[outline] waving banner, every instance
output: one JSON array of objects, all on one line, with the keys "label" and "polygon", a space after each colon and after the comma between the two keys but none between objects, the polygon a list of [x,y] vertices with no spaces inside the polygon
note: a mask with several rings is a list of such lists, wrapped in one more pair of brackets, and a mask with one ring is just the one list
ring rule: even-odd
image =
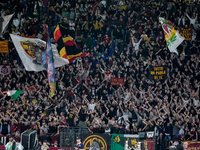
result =
[{"label": "waving banner", "polygon": [[124,83],[124,78],[119,78],[111,77],[111,85],[118,86],[122,85],[123,87]]},{"label": "waving banner", "polygon": [[[41,71],[46,70],[46,69],[41,62],[46,46],[46,42],[36,38],[27,38],[11,34],[10,35],[10,36],[19,55],[22,61],[24,66],[27,71]],[[68,60],[65,59],[60,57],[56,48],[56,45],[52,44],[51,46],[53,51],[54,62],[55,64],[55,68],[60,67],[69,63]]]},{"label": "waving banner", "polygon": [[10,15],[3,16],[2,18],[2,22],[0,22],[1,23],[0,28],[1,26],[0,30],[0,34],[3,33],[4,30],[10,21],[12,17],[14,14],[10,14]]},{"label": "waving banner", "polygon": [[163,18],[159,17],[159,22],[161,23],[164,33],[166,42],[168,47],[170,51],[171,52],[175,52],[177,55],[178,53],[176,49],[184,40],[184,36],[183,38],[174,28],[172,22]]}]

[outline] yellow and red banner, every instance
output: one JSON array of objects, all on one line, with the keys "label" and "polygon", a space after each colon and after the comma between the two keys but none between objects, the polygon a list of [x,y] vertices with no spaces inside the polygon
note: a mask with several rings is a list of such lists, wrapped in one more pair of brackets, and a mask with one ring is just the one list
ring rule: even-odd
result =
[{"label": "yellow and red banner", "polygon": [[8,41],[6,40],[4,41],[0,41],[0,53],[9,53],[8,46]]},{"label": "yellow and red banner", "polygon": [[29,92],[36,92],[38,90],[38,86],[31,86],[27,85],[27,88]]},{"label": "yellow and red banner", "polygon": [[118,86],[122,85],[123,87],[124,83],[124,78],[119,78],[111,77],[111,85]]}]

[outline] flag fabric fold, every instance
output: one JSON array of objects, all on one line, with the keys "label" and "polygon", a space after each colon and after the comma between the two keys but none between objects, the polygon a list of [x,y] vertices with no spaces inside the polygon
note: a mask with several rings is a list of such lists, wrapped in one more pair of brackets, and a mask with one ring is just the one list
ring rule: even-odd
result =
[{"label": "flag fabric fold", "polygon": [[23,91],[17,90],[12,90],[8,91],[3,91],[2,94],[8,94],[6,95],[10,96],[15,100],[18,98]]},{"label": "flag fabric fold", "polygon": [[60,55],[60,57],[67,59],[66,49],[65,48],[61,33],[59,26],[58,24],[54,32],[54,38],[58,45],[57,48]]},{"label": "flag fabric fold", "polygon": [[7,15],[3,17],[2,18],[0,24],[1,22],[0,28],[1,26],[0,30],[0,34],[2,34],[4,30],[10,21],[12,17],[14,14],[13,12],[13,14]]},{"label": "flag fabric fold", "polygon": [[69,60],[69,63],[72,63],[76,58],[81,57],[87,57],[88,55],[87,53],[83,53],[80,49],[78,49],[77,45],[74,39],[71,37],[70,36],[68,37],[63,38],[62,35],[59,25],[58,24],[54,32],[54,38],[58,45],[58,49],[60,56],[61,57]]},{"label": "flag fabric fold", "polygon": [[163,18],[159,17],[159,22],[161,23],[164,33],[166,42],[168,47],[171,53],[172,52],[176,52],[174,53],[178,54],[178,52],[176,48],[184,41],[184,37],[181,36],[174,28],[172,22]]},{"label": "flag fabric fold", "polygon": [[[10,35],[10,36],[19,55],[22,61],[24,66],[27,71],[41,71],[46,70],[42,61],[42,60],[46,45],[46,42],[36,38],[27,38],[11,34]],[[64,65],[69,64],[69,61],[66,59],[60,57],[57,50],[56,45],[52,44],[51,45],[53,53],[55,68],[60,67]]]},{"label": "flag fabric fold", "polygon": [[47,40],[47,44],[46,53],[45,53],[47,56],[47,66],[48,80],[51,91],[51,97],[53,97],[55,93],[56,89],[56,86],[55,73],[54,61],[52,48],[51,47],[51,43],[49,35],[48,34]]}]

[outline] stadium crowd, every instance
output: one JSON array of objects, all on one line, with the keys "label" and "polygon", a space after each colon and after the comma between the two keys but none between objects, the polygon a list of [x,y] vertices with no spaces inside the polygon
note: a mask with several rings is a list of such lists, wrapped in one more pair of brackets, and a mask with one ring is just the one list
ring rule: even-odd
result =
[{"label": "stadium crowd", "polygon": [[[200,93],[199,89],[200,85],[200,25],[197,20],[200,20],[200,6],[198,0],[184,1],[157,0],[153,1],[145,0],[59,0],[38,0],[33,1],[29,0],[9,0],[0,5],[0,12],[1,16],[15,13],[7,29],[2,35],[2,39],[9,39],[9,54],[0,54],[0,64],[11,65],[12,71],[10,75],[6,76],[0,76],[0,119],[1,125],[0,130],[1,136],[13,135],[16,141],[20,141],[20,133],[30,129],[37,130],[40,143],[47,139],[49,145],[59,144],[59,129],[66,126],[79,128],[79,133],[110,133],[133,134],[145,131],[153,131],[156,126],[159,131],[159,136],[157,140],[158,149],[163,150],[167,145],[169,140],[174,139],[200,141],[200,103],[199,99]],[[88,53],[89,57],[76,59],[73,63],[56,69],[56,95],[51,98],[49,93],[50,89],[48,83],[46,71],[38,72],[30,72],[26,71],[10,38],[9,33],[28,36],[36,35],[36,37],[46,41],[48,32],[51,36],[52,43],[56,43],[52,36],[57,23],[68,31],[65,36],[71,36],[75,39],[77,44],[82,51]],[[180,54],[170,53],[167,47],[162,27],[157,18],[162,17],[171,21],[177,31],[181,27],[188,28],[192,28],[192,37],[191,41],[184,41],[177,49]],[[167,78],[164,80],[149,80],[149,66],[163,66],[167,66]],[[22,90],[23,94],[15,101],[10,97],[1,93],[9,90]],[[110,81],[111,77],[124,78],[125,85],[116,86],[112,86]],[[38,86],[38,90],[30,92],[26,85],[33,85]]]}]

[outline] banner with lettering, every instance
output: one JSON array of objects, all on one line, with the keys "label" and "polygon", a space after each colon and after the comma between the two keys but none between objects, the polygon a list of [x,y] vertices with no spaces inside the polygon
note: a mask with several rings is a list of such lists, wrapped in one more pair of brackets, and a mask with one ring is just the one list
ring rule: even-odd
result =
[{"label": "banner with lettering", "polygon": [[185,28],[180,28],[179,31],[180,35],[184,37],[185,37],[185,41],[191,41],[192,37],[192,28],[184,29]]},{"label": "banner with lettering", "polygon": [[36,92],[38,90],[38,86],[31,86],[27,85],[27,88],[29,92]]},{"label": "banner with lettering", "polygon": [[120,86],[120,83],[123,87],[124,83],[124,78],[119,78],[111,77],[111,85],[118,86]]},{"label": "banner with lettering", "polygon": [[152,80],[161,80],[166,79],[167,75],[167,67],[165,66],[154,66],[156,67],[152,66],[149,66],[149,79]]},{"label": "banner with lettering", "polygon": [[8,47],[8,41],[6,40],[4,41],[0,41],[0,53],[8,53],[9,52]]},{"label": "banner with lettering", "polygon": [[8,75],[11,73],[11,66],[9,65],[0,65],[0,75],[2,76],[5,75],[3,76]]},{"label": "banner with lettering", "polygon": [[84,146],[84,150],[96,149],[100,149],[107,150],[109,149],[109,144],[110,138],[108,134],[81,134],[80,136],[82,143],[83,141]]},{"label": "banner with lettering", "polygon": [[190,141],[184,141],[183,143],[182,141],[184,149],[194,150],[195,146],[198,150],[200,149],[200,142]]}]

